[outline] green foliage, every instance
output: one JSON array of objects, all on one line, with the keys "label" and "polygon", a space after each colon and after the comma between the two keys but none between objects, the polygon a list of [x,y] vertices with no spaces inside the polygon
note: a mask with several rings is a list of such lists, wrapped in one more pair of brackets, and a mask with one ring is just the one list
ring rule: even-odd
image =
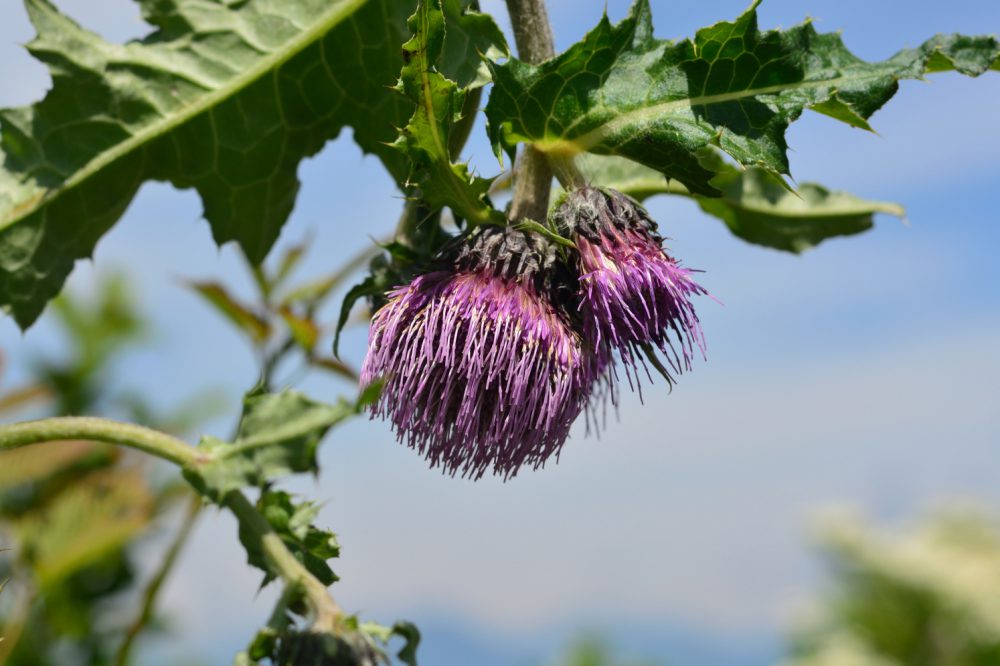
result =
[{"label": "green foliage", "polygon": [[648,167],[618,157],[591,155],[581,156],[579,163],[584,176],[591,182],[616,189],[641,200],[660,193],[689,196],[695,199],[704,211],[722,220],[736,236],[748,242],[785,251],[800,253],[829,238],[859,233],[872,228],[875,213],[904,217],[902,206],[893,203],[865,200],[845,192],[831,191],[816,183],[803,183],[793,191],[762,169],[755,167],[739,169],[725,162],[716,155],[709,153],[703,157],[703,163],[710,163],[717,174],[712,182],[722,192],[720,197],[693,195],[679,183],[669,181],[660,173]]},{"label": "green foliage", "polygon": [[263,259],[291,211],[298,190],[297,165],[349,125],[362,149],[377,154],[400,181],[408,170],[397,152],[385,145],[412,112],[412,105],[389,89],[403,64],[397,48],[405,32],[406,4],[392,0],[298,0],[276,3],[264,0],[208,5],[197,0],[143,1],[144,18],[157,29],[148,38],[122,46],[106,42],[72,22],[46,0],[28,0],[27,7],[38,34],[28,49],[51,68],[54,88],[36,106],[2,111],[0,190],[0,303],[23,326],[30,325],[62,284],[76,259],[90,256],[97,239],[119,218],[143,181],[153,179],[198,189],[217,243],[235,240],[255,263]]},{"label": "green foliage", "polygon": [[251,393],[244,399],[244,408],[237,435],[232,443],[208,436],[203,437],[198,448],[200,455],[194,464],[184,469],[185,478],[203,495],[215,502],[222,502],[229,492],[247,486],[265,486],[274,478],[297,472],[317,472],[316,451],[320,440],[332,426],[360,411],[365,402],[351,403],[343,400],[334,406],[315,402],[295,391],[287,390],[277,394]]},{"label": "green foliage", "polygon": [[[312,502],[294,503],[291,495],[282,491],[264,491],[257,503],[257,508],[272,528],[282,539],[290,550],[316,578],[326,585],[330,585],[339,580],[326,561],[339,556],[339,547],[334,533],[316,528],[312,523],[320,509]],[[264,555],[259,544],[246,529],[241,529],[240,538],[247,552],[249,563],[265,572],[265,578],[262,585],[266,585],[279,575]]]},{"label": "green foliage", "polygon": [[13,521],[23,556],[33,572],[35,582],[42,592],[57,589],[69,576],[109,554],[117,553],[128,543],[148,528],[153,512],[153,497],[141,472],[137,470],[115,470],[111,469],[80,477],[37,510],[25,513]]},{"label": "green foliage", "polygon": [[[27,47],[52,73],[53,88],[34,106],[0,111],[0,306],[25,329],[58,292],[77,259],[87,257],[147,180],[198,190],[216,243],[237,242],[257,288],[252,298],[215,279],[187,282],[193,291],[246,338],[260,363],[259,385],[247,396],[233,441],[205,436],[196,449],[156,432],[116,424],[115,436],[137,436],[131,445],[154,454],[160,445],[199,494],[235,512],[249,562],[285,586],[270,620],[236,661],[240,664],[387,664],[388,643],[402,639],[399,661],[415,666],[419,632],[409,623],[381,626],[342,612],[326,591],[338,579],[329,562],[340,553],[334,534],[315,525],[318,507],[274,487],[282,475],[317,471],[316,448],[330,429],[374,401],[381,387],[367,386],[356,400],[324,404],[291,390],[271,392],[290,357],[356,381],[354,369],[323,350],[326,335],[336,344],[355,304],[365,298],[374,312],[392,289],[433,265],[451,230],[509,221],[489,200],[494,183],[458,161],[487,83],[494,84],[487,108],[488,132],[498,154],[532,143],[561,178],[578,184],[577,168],[586,180],[643,198],[661,193],[689,196],[747,242],[792,252],[871,228],[876,212],[902,216],[902,208],[805,183],[794,192],[787,184],[786,128],[807,108],[868,131],[870,116],[893,96],[900,80],[951,69],[973,77],[1000,68],[1000,47],[994,37],[939,36],[878,63],[865,63],[848,52],[838,35],[816,33],[808,22],[785,31],[758,31],[755,3],[737,19],[701,29],[692,40],[666,41],[653,38],[649,0],[636,0],[630,16],[614,27],[607,19],[563,54],[535,66],[510,58],[502,32],[473,0],[138,0],[153,33],[125,45],[111,44],[77,25],[46,0],[24,0],[38,36]],[[127,661],[129,641],[148,621],[158,587],[185,537],[184,529],[146,594],[140,618],[124,633],[106,611],[110,597],[128,590],[134,578],[129,545],[178,494],[175,486],[158,487],[109,446],[71,441],[0,453],[0,518],[19,546],[0,563],[0,580],[25,603],[12,625],[26,628],[19,640],[0,642],[0,660],[23,666],[107,663],[121,634],[120,664]],[[855,537],[836,543],[843,593],[831,606],[828,622],[801,640],[801,662],[975,666],[1000,661],[999,538],[974,522],[953,521],[917,548],[876,548]],[[298,196],[297,166],[349,126],[362,150],[376,155],[402,190],[406,202],[395,235],[320,278],[289,285],[309,247],[308,239],[265,261]],[[115,411],[167,430],[197,420],[197,409],[165,417],[142,396],[115,396],[108,389],[114,359],[146,330],[120,280],[87,305],[61,298],[53,310],[70,341],[68,358],[35,362],[33,382],[0,395],[0,411],[34,407],[55,414]],[[325,325],[318,314],[327,299],[365,264],[369,273],[346,293],[336,326]],[[617,663],[599,643],[584,643],[564,663],[582,666]],[[574,245],[538,221],[517,222],[574,252]],[[962,561],[962,576],[941,564]],[[254,506],[240,490],[260,491]],[[646,347],[652,367],[667,373]]]},{"label": "green foliage", "polygon": [[[71,440],[0,452],[0,534],[18,547],[0,557],[0,580],[10,580],[6,595],[13,603],[0,607],[0,628],[21,627],[21,631],[0,644],[0,662],[14,666],[67,666],[109,663],[118,643],[122,617],[108,601],[129,591],[135,580],[132,543],[152,530],[155,518],[179,497],[174,487],[151,484],[144,473],[117,450],[105,444]],[[32,409],[36,415],[50,414],[118,412],[161,426],[178,425],[186,416],[144,408],[141,414],[132,407],[148,404],[139,394],[114,392],[116,359],[142,339],[146,324],[122,278],[115,276],[98,284],[93,297],[85,299],[76,294],[61,295],[51,313],[65,344],[63,355],[25,360],[32,375],[28,385],[5,392],[0,401],[11,409]]]},{"label": "green foliage", "polygon": [[940,514],[917,529],[899,534],[887,534],[868,528],[854,520],[841,519],[826,526],[823,546],[834,571],[834,585],[831,596],[822,608],[818,624],[802,630],[791,666],[818,666],[850,664],[870,666],[988,666],[1000,661],[1000,527],[996,521],[977,510],[955,509]]},{"label": "green foliage", "polygon": [[[408,182],[418,187],[420,195],[427,203],[440,207],[449,206],[455,214],[473,224],[503,224],[505,216],[491,206],[486,196],[492,180],[473,176],[466,165],[451,162],[456,152],[452,134],[453,127],[470,122],[479,102],[478,87],[485,81],[469,76],[478,72],[456,70],[456,78],[468,80],[456,82],[442,73],[464,64],[463,58],[453,63],[446,41],[462,38],[483,53],[496,57],[507,53],[506,43],[500,30],[488,15],[462,12],[459,0],[445,0],[444,11],[439,0],[421,0],[408,24],[414,36],[403,45],[405,65],[402,69],[398,89],[416,104],[415,112],[394,145],[408,158],[412,169]],[[470,92],[470,87],[478,91],[474,94]]]},{"label": "green foliage", "polygon": [[648,0],[636,0],[629,17],[613,27],[606,17],[581,41],[551,60],[535,66],[515,59],[492,68],[495,85],[486,109],[490,135],[498,152],[524,141],[553,156],[571,156],[588,152],[625,157],[656,170],[701,196],[720,196],[720,187],[712,182],[717,173],[699,158],[706,147],[716,146],[744,166],[756,166],[776,175],[789,173],[784,131],[805,109],[812,109],[856,126],[867,127],[866,120],[895,94],[899,80],[952,69],[973,77],[1000,66],[1000,46],[994,37],[936,36],[915,49],[905,49],[884,62],[867,63],[850,54],[837,34],[818,34],[808,22],[784,31],[758,31],[755,3],[734,22],[722,22],[698,31],[695,38],[676,42],[654,39]]}]

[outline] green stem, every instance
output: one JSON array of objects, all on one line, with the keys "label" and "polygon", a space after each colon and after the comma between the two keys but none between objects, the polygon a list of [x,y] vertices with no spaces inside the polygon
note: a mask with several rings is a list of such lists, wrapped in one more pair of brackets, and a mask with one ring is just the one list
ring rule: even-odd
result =
[{"label": "green stem", "polygon": [[[74,440],[100,441],[140,450],[182,466],[195,466],[209,460],[185,442],[164,433],[140,426],[92,417],[56,417],[0,427],[0,451],[44,442]],[[240,491],[233,491],[226,496],[224,503],[234,514],[247,534],[258,541],[259,547],[285,584],[301,586],[314,613],[314,628],[318,631],[334,631],[342,612],[323,584],[299,562],[266,520]]]},{"label": "green stem", "polygon": [[281,538],[264,518],[241,492],[231,492],[226,498],[224,503],[234,514],[242,526],[248,530],[253,538],[257,540],[262,551],[275,568],[286,585],[300,585],[315,614],[313,628],[317,631],[331,632],[335,630],[339,618],[343,612],[329,594],[326,587],[307,570],[287,548]]},{"label": "green stem", "polygon": [[145,589],[142,607],[138,616],[129,628],[115,658],[115,666],[126,666],[129,662],[130,653],[136,639],[152,618],[157,599],[163,584],[172,570],[180,553],[190,536],[202,506],[202,499],[196,495],[192,495],[179,530],[170,545],[159,568]]},{"label": "green stem", "polygon": [[201,458],[197,450],[181,440],[161,432],[141,426],[93,417],[54,417],[0,427],[0,450],[6,450],[43,442],[73,440],[99,441],[133,448],[182,466],[198,463]]}]

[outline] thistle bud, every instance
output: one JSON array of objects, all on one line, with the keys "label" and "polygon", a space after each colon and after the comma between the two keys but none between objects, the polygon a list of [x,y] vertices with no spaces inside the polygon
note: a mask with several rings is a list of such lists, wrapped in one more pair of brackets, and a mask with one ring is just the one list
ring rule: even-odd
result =
[{"label": "thistle bud", "polygon": [[389,419],[400,440],[449,473],[478,478],[488,469],[507,478],[525,464],[537,468],[560,449],[574,420],[586,406],[590,390],[599,372],[595,356],[587,351],[569,316],[572,307],[563,301],[575,291],[563,278],[568,274],[548,240],[516,229],[488,227],[477,230],[446,249],[439,267],[390,292],[388,303],[373,316],[361,379],[363,386],[381,377],[385,382],[380,400],[372,407],[375,415]]},{"label": "thistle bud", "polygon": [[[704,353],[704,339],[690,297],[708,293],[693,280],[691,271],[682,267],[664,251],[656,224],[640,204],[620,192],[587,186],[570,192],[553,216],[560,232],[573,239],[578,249],[576,258],[579,275],[579,302],[584,334],[597,348],[605,346],[618,351],[631,385],[634,372],[637,385],[641,366],[649,377],[646,358],[663,370],[668,381],[673,381],[670,372],[679,373],[689,369],[696,349]],[[652,354],[653,346],[662,353],[670,369],[664,368]]]}]

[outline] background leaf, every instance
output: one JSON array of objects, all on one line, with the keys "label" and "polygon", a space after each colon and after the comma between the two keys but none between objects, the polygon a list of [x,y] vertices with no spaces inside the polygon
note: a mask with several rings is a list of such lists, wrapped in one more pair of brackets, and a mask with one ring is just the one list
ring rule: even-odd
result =
[{"label": "background leaf", "polygon": [[249,307],[239,301],[221,284],[214,282],[190,282],[189,286],[222,314],[241,331],[250,336],[253,340],[262,341],[267,339],[270,333],[270,328],[266,320],[252,311]]},{"label": "background leaf", "polygon": [[152,515],[153,501],[141,472],[135,468],[129,471],[107,470],[95,473],[61,493],[42,510],[32,511],[15,523],[22,549],[28,554],[37,582],[43,587],[57,586],[66,577],[104,555],[121,547],[147,528]]}]

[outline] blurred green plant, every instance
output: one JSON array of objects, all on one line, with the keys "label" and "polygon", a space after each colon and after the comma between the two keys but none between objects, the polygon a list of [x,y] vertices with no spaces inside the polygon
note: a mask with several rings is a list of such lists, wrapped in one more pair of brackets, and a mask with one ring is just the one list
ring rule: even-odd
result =
[{"label": "blurred green plant", "polygon": [[950,508],[934,515],[917,528],[896,534],[875,530],[855,518],[843,516],[827,522],[822,532],[822,547],[833,576],[832,589],[818,610],[818,616],[798,631],[788,666],[993,666],[1000,663],[1000,522],[980,509]]},{"label": "blurred green plant", "polygon": [[565,654],[558,657],[555,661],[551,662],[551,666],[657,666],[656,662],[645,660],[625,660],[615,654],[611,645],[600,638],[588,634],[578,639],[567,649]]},{"label": "blurred green plant", "polygon": [[[6,638],[0,645],[0,663],[18,665],[110,664],[121,637],[121,613],[116,611],[117,600],[136,584],[136,569],[131,552],[136,539],[151,532],[157,520],[190,493],[176,483],[155,482],[142,461],[105,443],[73,440],[45,443],[37,447],[0,452],[0,533],[17,547],[0,562],[0,578],[9,581],[4,599],[0,599],[0,622]],[[147,339],[148,328],[122,276],[112,275],[98,285],[91,300],[67,293],[57,299],[50,316],[63,341],[61,357],[46,355],[28,361],[29,381],[0,393],[0,417],[26,410],[37,415],[64,415],[82,413],[112,413],[143,418],[166,429],[182,428],[201,417],[188,407],[171,414],[147,410],[134,392],[118,392],[114,366],[122,354]]]}]

